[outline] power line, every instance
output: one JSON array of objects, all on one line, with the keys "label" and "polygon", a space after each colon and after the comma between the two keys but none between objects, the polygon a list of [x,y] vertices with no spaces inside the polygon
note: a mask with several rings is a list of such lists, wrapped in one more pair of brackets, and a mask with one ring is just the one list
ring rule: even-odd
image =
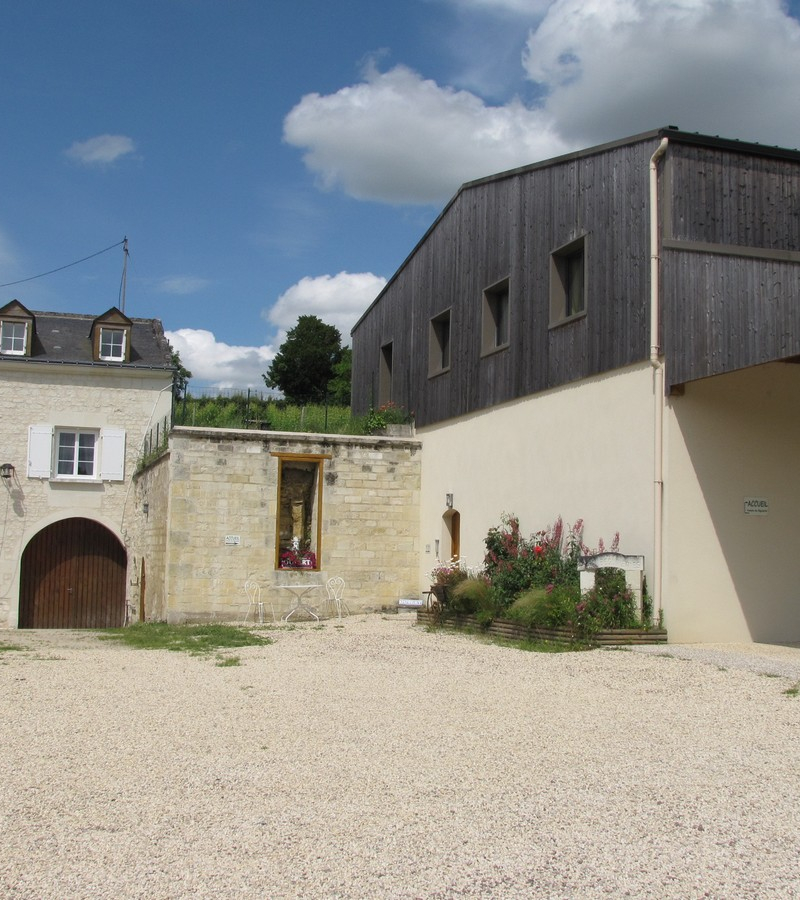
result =
[{"label": "power line", "polygon": [[126,238],[104,249],[71,263],[67,264],[37,275],[3,284],[0,284],[0,288],[16,285],[34,280],[63,270],[81,263],[100,255],[124,244],[127,239]]}]

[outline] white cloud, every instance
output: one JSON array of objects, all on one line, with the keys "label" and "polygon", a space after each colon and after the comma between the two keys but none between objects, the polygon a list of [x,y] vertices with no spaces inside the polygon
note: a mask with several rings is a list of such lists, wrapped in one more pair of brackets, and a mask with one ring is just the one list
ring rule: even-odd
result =
[{"label": "white cloud", "polygon": [[800,22],[789,16],[781,0],[556,0],[550,4],[533,0],[449,0],[466,16],[470,9],[497,14],[512,12],[527,15],[530,31],[521,63],[538,99],[527,106],[515,97],[502,105],[489,105],[474,92],[442,86],[401,65],[381,74],[370,66],[360,82],[329,95],[308,94],[291,110],[284,122],[284,140],[303,150],[305,163],[325,189],[339,188],[354,197],[393,203],[443,203],[463,182],[595,144],[672,124],[686,130],[794,147],[800,145]]},{"label": "white cloud", "polygon": [[162,279],[156,286],[156,290],[163,293],[178,295],[188,295],[200,292],[206,289],[212,283],[207,279],[195,276],[176,276]]},{"label": "white cloud", "polygon": [[370,67],[364,82],[329,95],[309,94],[285,117],[283,138],[294,146],[306,148],[304,160],[325,188],[341,187],[352,196],[394,203],[440,203],[449,198],[463,182],[536,160],[563,146],[540,111],[527,109],[518,100],[499,107],[487,106],[476,94],[440,86],[405,67],[398,66],[383,74]]},{"label": "white cloud", "polygon": [[341,272],[333,276],[305,277],[282,294],[271,308],[263,312],[264,318],[280,330],[279,344],[287,330],[295,325],[300,315],[315,315],[323,321],[338,328],[341,334],[343,344],[350,345],[350,332],[354,324],[384,287],[387,279],[368,273],[353,273]]},{"label": "white cloud", "polygon": [[135,152],[135,145],[132,139],[126,136],[118,135],[103,134],[81,142],[74,142],[65,152],[66,156],[74,161],[87,165],[109,165],[124,156]]},{"label": "white cloud", "polygon": [[670,124],[693,131],[796,146],[800,137],[800,23],[786,14],[779,0],[558,0],[530,35],[523,61],[529,77],[549,89],[544,108],[558,133],[568,141],[583,144]]},{"label": "white cloud", "polygon": [[166,336],[175,351],[179,353],[184,366],[192,372],[192,384],[212,385],[219,388],[254,388],[267,391],[262,375],[267,369],[276,352],[269,345],[260,347],[232,346],[217,340],[212,332],[201,329],[185,328],[166,332]]}]

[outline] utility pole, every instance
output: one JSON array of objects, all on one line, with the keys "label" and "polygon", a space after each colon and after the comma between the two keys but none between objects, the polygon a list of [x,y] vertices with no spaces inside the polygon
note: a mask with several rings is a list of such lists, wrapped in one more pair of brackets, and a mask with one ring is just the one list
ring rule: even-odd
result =
[{"label": "utility pole", "polygon": [[128,249],[128,240],[126,236],[123,241],[123,267],[120,294],[120,310],[124,315],[125,311],[126,291],[127,270],[127,266],[129,254]]}]

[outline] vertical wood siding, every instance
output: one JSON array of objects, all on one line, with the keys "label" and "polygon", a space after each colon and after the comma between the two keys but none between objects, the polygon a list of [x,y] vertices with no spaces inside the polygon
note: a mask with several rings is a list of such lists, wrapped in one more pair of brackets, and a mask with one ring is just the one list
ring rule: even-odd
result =
[{"label": "vertical wood siding", "polygon": [[[380,346],[393,340],[394,373],[392,399],[413,411],[420,427],[647,359],[649,352],[649,159],[659,143],[659,135],[650,136],[467,185],[454,198],[354,331],[353,406],[363,413],[376,398]],[[661,342],[671,384],[800,354],[800,256],[793,258],[800,250],[800,155],[770,156],[767,148],[740,151],[672,136],[660,179],[664,247],[661,266],[662,296]],[[586,316],[550,328],[550,257],[553,251],[585,235]],[[509,277],[510,341],[509,348],[481,357],[482,291],[505,277]],[[450,308],[452,359],[450,371],[428,378],[428,343],[431,317]],[[785,259],[757,259],[762,250],[785,255]]]}]

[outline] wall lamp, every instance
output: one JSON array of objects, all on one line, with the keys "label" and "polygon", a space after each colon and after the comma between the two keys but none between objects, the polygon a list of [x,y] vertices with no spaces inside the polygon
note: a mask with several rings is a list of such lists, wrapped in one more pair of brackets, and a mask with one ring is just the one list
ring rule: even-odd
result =
[{"label": "wall lamp", "polygon": [[5,463],[0,466],[0,477],[4,479],[10,479],[15,471],[15,467],[10,463]]},{"label": "wall lamp", "polygon": [[451,493],[447,493],[446,496],[446,508],[451,509],[453,508],[453,494]]}]

